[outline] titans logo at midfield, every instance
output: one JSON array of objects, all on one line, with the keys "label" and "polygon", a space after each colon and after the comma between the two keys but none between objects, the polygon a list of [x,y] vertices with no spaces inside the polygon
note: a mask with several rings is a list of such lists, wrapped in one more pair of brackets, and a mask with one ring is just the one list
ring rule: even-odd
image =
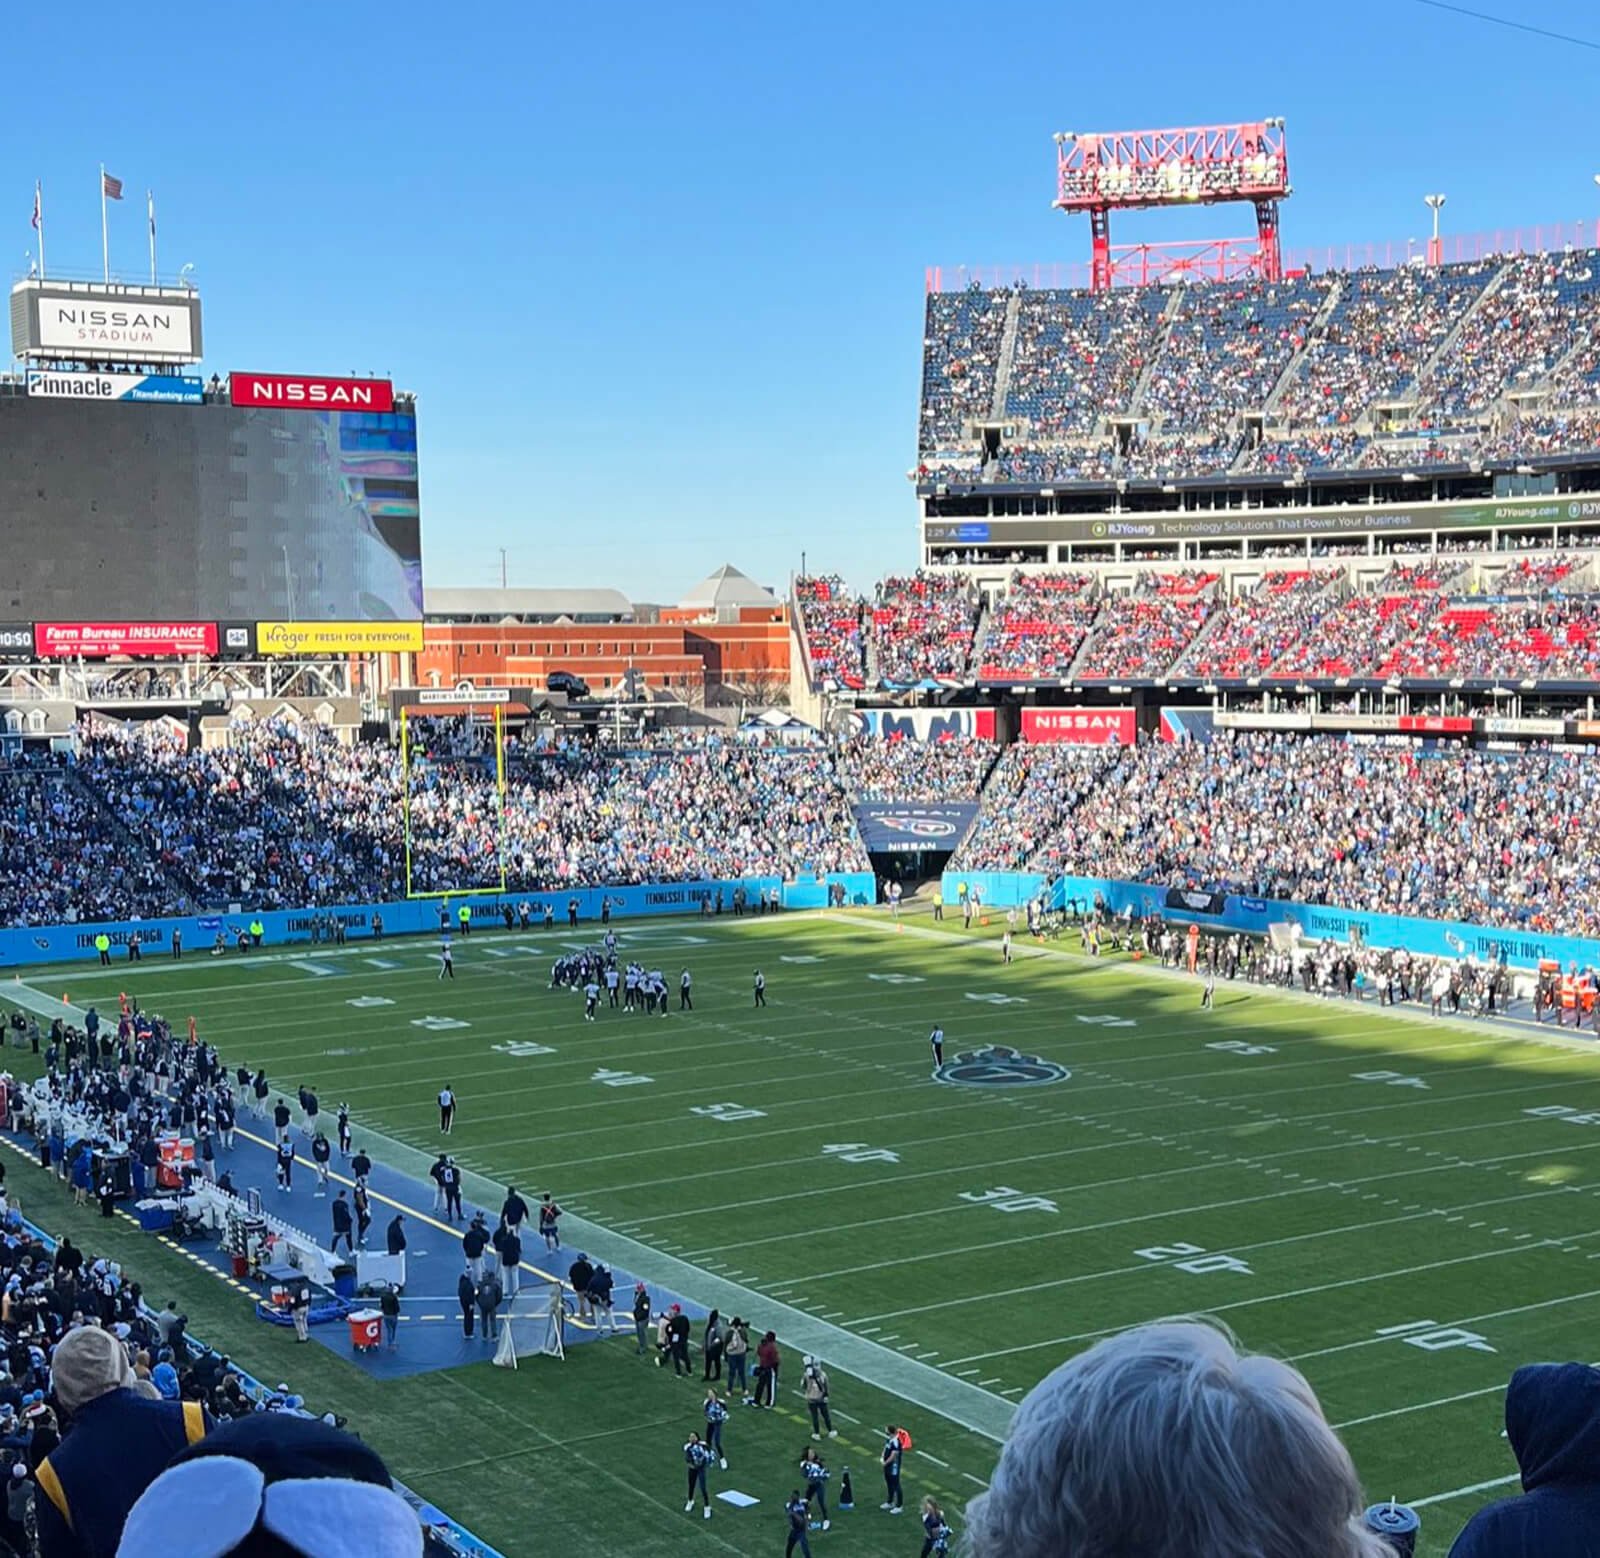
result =
[{"label": "titans logo at midfield", "polygon": [[1069,1070],[1055,1062],[1025,1054],[1003,1045],[988,1045],[974,1051],[962,1052],[935,1069],[934,1078],[941,1082],[977,1086],[1004,1087],[1052,1084],[1066,1080],[1072,1075]]}]

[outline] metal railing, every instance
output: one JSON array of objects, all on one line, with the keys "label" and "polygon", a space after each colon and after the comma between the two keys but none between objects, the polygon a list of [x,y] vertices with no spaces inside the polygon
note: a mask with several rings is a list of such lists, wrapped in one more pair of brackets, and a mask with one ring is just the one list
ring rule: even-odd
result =
[{"label": "metal railing", "polygon": [[[1600,247],[1600,220],[1513,227],[1472,234],[1442,235],[1439,241],[1439,263],[1450,265],[1512,255],[1553,254]],[[1033,290],[1070,290],[1089,288],[1092,268],[1086,261],[1024,264],[988,264],[928,267],[924,273],[927,292],[955,292],[974,286],[989,290],[1023,287]],[[1284,251],[1284,271],[1352,271],[1366,268],[1389,269],[1427,262],[1429,239],[1423,236],[1374,242],[1303,247]],[[1119,271],[1122,284],[1135,284],[1136,277]],[[1128,250],[1156,247],[1131,245]]]}]

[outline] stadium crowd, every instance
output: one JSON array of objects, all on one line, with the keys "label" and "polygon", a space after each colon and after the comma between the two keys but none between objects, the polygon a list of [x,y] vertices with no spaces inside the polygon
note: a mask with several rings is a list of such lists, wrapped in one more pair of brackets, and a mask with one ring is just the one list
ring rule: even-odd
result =
[{"label": "stadium crowd", "polygon": [[[1202,279],[1105,292],[1004,290],[929,297],[919,473],[925,481],[1051,483],[1277,473],[1296,470],[1381,469],[1538,457],[1600,448],[1600,309],[1600,260],[1595,251],[1491,257],[1460,264],[1292,276],[1276,282]],[[1015,432],[987,463],[964,429],[989,408],[997,384]],[[1546,399],[1521,418],[1504,410],[1504,396],[1537,388]],[[1120,445],[1112,439],[1109,416],[1132,419],[1138,431]],[[1246,437],[1243,413],[1265,413],[1263,437]],[[1400,419],[1376,426],[1375,409],[1399,405]],[[1008,310],[1017,321],[1009,360],[1003,360]]]},{"label": "stadium crowd", "polygon": [[1100,604],[1092,577],[1080,572],[1017,572],[1004,599],[993,611],[977,656],[977,671],[980,679],[1065,679],[1098,613]]},{"label": "stadium crowd", "polygon": [[243,900],[267,908],[387,899],[404,894],[407,827],[410,831],[412,891],[499,883],[502,859],[514,890],[771,873],[785,878],[866,867],[831,754],[822,749],[683,740],[643,751],[539,747],[507,742],[503,806],[492,757],[423,752],[403,768],[398,748],[387,742],[344,744],[318,726],[282,720],[236,726],[226,747],[185,752],[164,726],[90,720],[75,763],[0,767],[0,862],[0,912],[13,926],[155,915]]},{"label": "stadium crowd", "polygon": [[1001,748],[994,741],[974,736],[953,736],[929,743],[906,739],[878,740],[864,737],[840,748],[838,770],[847,791],[856,801],[933,803],[976,798]]},{"label": "stadium crowd", "polygon": [[927,679],[959,680],[966,675],[971,658],[978,603],[969,580],[958,574],[920,570],[911,576],[889,576],[879,583],[869,618],[878,680],[891,685],[911,684]]},{"label": "stadium crowd", "polygon": [[1033,869],[1131,880],[1584,936],[1600,935],[1600,852],[1586,846],[1587,820],[1600,800],[1600,763],[1579,753],[1537,749],[1514,755],[1451,747],[1427,751],[1347,742],[1332,736],[1220,732],[1210,745],[1159,743],[1120,749],[1057,747],[1007,751],[985,797],[985,811],[954,860],[955,869]]}]

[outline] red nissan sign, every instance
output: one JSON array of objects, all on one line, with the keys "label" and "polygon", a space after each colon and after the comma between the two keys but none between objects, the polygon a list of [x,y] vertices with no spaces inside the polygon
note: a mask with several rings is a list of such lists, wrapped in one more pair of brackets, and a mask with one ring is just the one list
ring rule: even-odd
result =
[{"label": "red nissan sign", "polygon": [[1403,715],[1398,718],[1398,729],[1403,732],[1425,734],[1467,734],[1473,730],[1473,719],[1463,716]]},{"label": "red nissan sign", "polygon": [[1093,745],[1133,745],[1136,740],[1135,710],[1118,708],[1024,708],[1021,712],[1021,737],[1024,742]]},{"label": "red nissan sign", "polygon": [[37,655],[55,657],[159,656],[201,654],[214,655],[219,647],[217,623],[167,623],[38,623],[34,625],[34,648]]},{"label": "red nissan sign", "polygon": [[388,379],[363,379],[235,372],[230,374],[230,399],[233,406],[309,410],[342,410],[388,412],[393,410],[393,384]]}]

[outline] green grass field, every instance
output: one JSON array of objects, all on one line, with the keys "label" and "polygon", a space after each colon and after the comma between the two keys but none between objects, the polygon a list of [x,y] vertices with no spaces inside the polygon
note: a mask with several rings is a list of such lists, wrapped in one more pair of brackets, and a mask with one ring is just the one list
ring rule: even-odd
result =
[{"label": "green grass field", "polygon": [[[439,983],[430,941],[36,975],[32,989],[107,1009],[123,987],[179,1024],[191,1010],[230,1061],[260,1062],[284,1090],[305,1081],[407,1150],[431,1152],[437,1141],[433,1093],[447,1080],[462,1099],[453,1152],[492,1181],[552,1192],[574,1218],[566,1237],[709,1301],[743,1293],[745,1318],[786,1338],[803,1319],[832,1370],[842,1432],[829,1461],[852,1466],[858,1507],[820,1541],[864,1555],[915,1552],[915,1522],[879,1514],[875,1428],[890,1417],[913,1427],[907,1502],[931,1490],[957,1509],[989,1473],[998,1447],[984,1431],[1052,1366],[1102,1335],[1154,1317],[1203,1311],[1228,1321],[1248,1347],[1290,1358],[1308,1374],[1375,1497],[1424,1500],[1424,1552],[1437,1555],[1514,1466],[1500,1433],[1503,1384],[1520,1361],[1594,1355],[1600,1259],[1600,1064],[1587,1046],[1222,985],[1215,1012],[1201,1012],[1197,983],[1126,964],[1027,947],[1004,969],[994,937],[914,918],[903,931],[875,915],[618,924],[624,952],[695,977],[696,1013],[659,1019],[608,1012],[586,1025],[578,995],[546,989],[554,949],[595,933],[475,934],[457,948],[457,980]],[[635,1359],[631,1341],[574,1348],[564,1365],[538,1359],[513,1376],[485,1365],[382,1387],[316,1349],[308,1357],[247,1318],[238,1298],[120,1223],[116,1235],[151,1290],[181,1271],[196,1331],[352,1417],[405,1480],[507,1552],[774,1552],[782,1539],[781,1503],[806,1436],[797,1397],[774,1415],[736,1411],[729,1427],[730,1484],[764,1501],[706,1524],[682,1515],[680,1440],[698,1421],[699,1390]],[[935,1082],[926,1038],[942,1021],[948,1058],[998,1042],[1068,1069],[1059,1083],[1000,1087]],[[66,1226],[65,1197],[41,1187],[26,1211]],[[767,973],[769,1009],[752,1009],[751,970]],[[786,1393],[798,1383],[798,1347],[788,1344]]]}]

